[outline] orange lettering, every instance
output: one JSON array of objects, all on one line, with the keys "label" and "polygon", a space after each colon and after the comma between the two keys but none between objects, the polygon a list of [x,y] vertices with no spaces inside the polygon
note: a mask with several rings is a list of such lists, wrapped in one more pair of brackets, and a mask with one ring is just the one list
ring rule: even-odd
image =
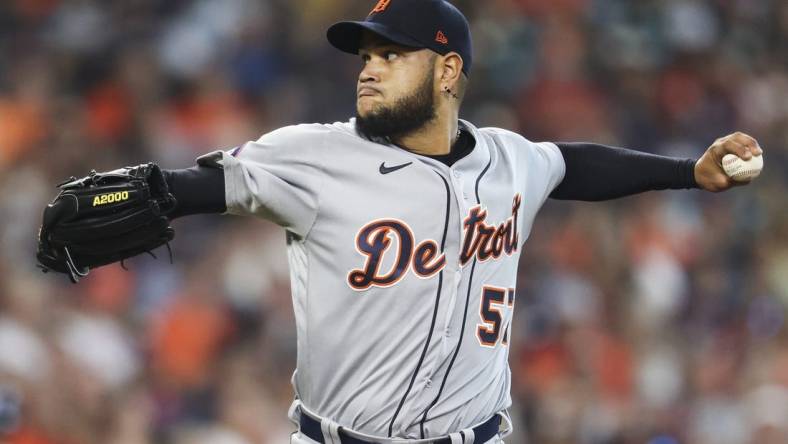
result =
[{"label": "orange lettering", "polygon": [[379,13],[385,11],[389,5],[391,0],[380,0],[373,9],[370,13],[369,15],[376,13]]}]

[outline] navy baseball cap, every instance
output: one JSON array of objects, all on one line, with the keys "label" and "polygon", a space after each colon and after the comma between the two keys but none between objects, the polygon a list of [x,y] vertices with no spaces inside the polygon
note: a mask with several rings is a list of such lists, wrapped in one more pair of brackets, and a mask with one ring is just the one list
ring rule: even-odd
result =
[{"label": "navy baseball cap", "polygon": [[428,48],[442,55],[453,51],[459,54],[463,61],[463,71],[468,77],[472,64],[472,46],[470,29],[467,19],[456,7],[444,0],[380,0],[375,6],[364,21],[347,21],[334,24],[327,30],[327,37],[330,43],[339,50],[353,54],[358,54],[362,33],[365,29],[401,45],[416,48]]}]

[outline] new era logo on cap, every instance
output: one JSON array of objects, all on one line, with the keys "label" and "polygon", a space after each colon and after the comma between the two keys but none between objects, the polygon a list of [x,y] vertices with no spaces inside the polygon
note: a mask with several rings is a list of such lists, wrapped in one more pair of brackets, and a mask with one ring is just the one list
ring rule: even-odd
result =
[{"label": "new era logo on cap", "polygon": [[446,45],[449,43],[447,38],[442,31],[439,30],[437,33],[435,40],[437,42]]},{"label": "new era logo on cap", "polygon": [[379,1],[369,14],[370,15],[374,14],[375,13],[383,12],[389,5],[391,0],[379,0]]}]

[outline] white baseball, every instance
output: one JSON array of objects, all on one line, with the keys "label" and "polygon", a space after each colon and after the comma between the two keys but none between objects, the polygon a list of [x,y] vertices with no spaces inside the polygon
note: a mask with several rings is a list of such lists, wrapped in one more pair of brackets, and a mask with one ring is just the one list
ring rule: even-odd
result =
[{"label": "white baseball", "polygon": [[725,173],[735,181],[745,181],[753,179],[759,176],[763,168],[764,163],[762,155],[753,156],[750,160],[744,160],[733,154],[726,154],[722,160],[722,166]]}]

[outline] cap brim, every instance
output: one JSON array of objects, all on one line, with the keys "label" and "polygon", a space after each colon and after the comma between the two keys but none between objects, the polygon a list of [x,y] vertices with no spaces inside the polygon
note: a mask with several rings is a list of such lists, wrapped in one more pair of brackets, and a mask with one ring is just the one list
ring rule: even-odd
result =
[{"label": "cap brim", "polygon": [[336,23],[327,30],[327,39],[333,46],[342,51],[353,54],[358,54],[362,36],[364,29],[371,32],[395,43],[400,45],[417,48],[425,47],[423,44],[408,36],[398,32],[381,23],[362,21],[348,21]]}]

